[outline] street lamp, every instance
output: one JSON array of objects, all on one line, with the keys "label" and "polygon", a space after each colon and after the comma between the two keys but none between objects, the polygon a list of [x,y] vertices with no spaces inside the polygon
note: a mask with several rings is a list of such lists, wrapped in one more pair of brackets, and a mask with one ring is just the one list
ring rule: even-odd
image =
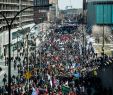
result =
[{"label": "street lamp", "polygon": [[19,36],[17,32],[17,34],[17,60],[18,58],[18,38]]},{"label": "street lamp", "polygon": [[[29,73],[29,55],[28,51],[29,53],[28,41],[28,35],[29,37],[28,33],[26,36],[26,41],[27,39],[26,43],[27,47],[26,45],[27,51],[27,70]],[[28,90],[29,88],[29,78],[28,80]]]},{"label": "street lamp", "polygon": [[104,31],[104,14],[105,16],[104,11],[104,3],[103,5],[103,38],[102,45],[102,49],[103,61],[104,64],[104,35],[105,37],[104,33],[105,29]]}]

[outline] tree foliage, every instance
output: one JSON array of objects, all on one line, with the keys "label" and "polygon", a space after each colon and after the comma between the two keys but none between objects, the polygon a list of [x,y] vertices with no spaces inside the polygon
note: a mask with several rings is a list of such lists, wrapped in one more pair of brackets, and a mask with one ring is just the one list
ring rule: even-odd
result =
[{"label": "tree foliage", "polygon": [[[97,43],[101,43],[103,39],[103,35],[104,37],[104,39],[105,43],[109,43],[113,40],[111,38],[112,34],[112,30],[111,27],[107,26],[102,27],[104,26],[100,26],[94,25],[92,28],[92,33],[95,38],[95,40]],[[103,29],[104,31],[104,36],[103,33]]]}]

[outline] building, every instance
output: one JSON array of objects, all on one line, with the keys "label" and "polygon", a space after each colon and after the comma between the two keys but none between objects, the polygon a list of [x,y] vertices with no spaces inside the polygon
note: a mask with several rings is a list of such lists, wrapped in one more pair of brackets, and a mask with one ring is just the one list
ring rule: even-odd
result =
[{"label": "building", "polygon": [[83,10],[86,10],[87,8],[87,4],[86,0],[83,0]]},{"label": "building", "polygon": [[83,14],[83,10],[80,8],[78,9],[71,9],[61,10],[60,13],[60,17],[63,21],[64,19],[64,23],[65,21],[68,22],[66,21],[77,22],[78,21],[78,17],[82,12]]},{"label": "building", "polygon": [[88,0],[87,3],[87,17],[88,19],[87,20],[88,26],[99,25],[108,25],[108,26],[113,24],[113,0]]},{"label": "building", "polygon": [[[11,36],[11,44],[14,44],[15,43],[14,39],[15,40],[16,37],[17,39],[17,34],[15,37],[15,33],[16,35],[20,30],[21,34],[25,32],[23,31],[25,31],[29,32],[31,27],[34,25],[33,22],[33,9],[31,8],[32,9],[28,9],[24,11],[18,15],[12,25]],[[2,12],[6,17],[9,22],[13,19],[12,18],[16,15],[16,13],[25,8],[31,6],[33,6],[33,0],[0,0],[0,12]],[[4,18],[0,15],[0,40],[1,38],[0,43],[0,56],[2,55],[3,57],[4,51],[7,51],[8,45],[8,27],[6,23]]]},{"label": "building", "polygon": [[[38,24],[42,22],[47,20],[47,13],[49,9],[49,7],[47,8],[42,8],[44,7],[40,8],[35,7],[34,10],[34,21],[37,25]],[[34,6],[48,5],[49,4],[49,0],[34,0]]]},{"label": "building", "polygon": [[48,15],[48,21],[55,21],[57,17],[58,19],[59,17],[59,13],[58,0],[49,0],[49,4],[53,4],[52,5],[49,10]]},{"label": "building", "polygon": [[49,3],[52,4],[52,8],[56,9],[55,10],[55,16],[58,17],[59,13],[58,0],[49,0]]},{"label": "building", "polygon": [[83,22],[81,23],[86,24],[87,22],[87,4],[86,0],[83,0]]}]

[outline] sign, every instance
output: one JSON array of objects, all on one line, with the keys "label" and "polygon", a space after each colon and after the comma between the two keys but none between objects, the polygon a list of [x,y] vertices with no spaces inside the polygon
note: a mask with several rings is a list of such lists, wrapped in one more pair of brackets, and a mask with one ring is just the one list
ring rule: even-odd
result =
[{"label": "sign", "polygon": [[26,79],[30,79],[32,75],[31,72],[26,72],[24,75],[24,76]]},{"label": "sign", "polygon": [[62,86],[62,93],[64,94],[68,94],[70,92],[70,88],[67,86]]},{"label": "sign", "polygon": [[97,77],[97,71],[95,70],[93,72],[95,77],[96,75]]}]

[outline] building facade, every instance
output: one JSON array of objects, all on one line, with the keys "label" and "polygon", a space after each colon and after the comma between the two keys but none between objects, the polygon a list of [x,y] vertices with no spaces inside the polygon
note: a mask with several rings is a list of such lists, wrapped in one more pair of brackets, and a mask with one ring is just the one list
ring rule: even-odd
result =
[{"label": "building facade", "polygon": [[50,6],[48,17],[49,17],[49,21],[55,21],[56,18],[59,18],[59,13],[58,0],[49,0],[49,4],[52,4],[51,8]]},{"label": "building facade", "polygon": [[83,0],[83,10],[86,10],[87,8],[87,4],[86,0]]},{"label": "building facade", "polygon": [[61,10],[60,13],[60,18],[63,19],[63,22],[70,22],[74,23],[78,22],[78,19],[79,15],[83,13],[83,11],[80,7],[79,9],[73,9]]},{"label": "building facade", "polygon": [[87,7],[87,17],[88,15],[87,19],[88,17],[87,22],[90,27],[91,26],[96,24],[97,25],[112,25],[113,23],[113,0],[88,0]]},{"label": "building facade", "polygon": [[[48,8],[42,8],[44,7],[40,8],[35,7],[34,10],[34,21],[37,25],[38,24],[42,22],[47,20],[47,11],[50,9]],[[49,4],[49,0],[34,0],[34,6],[48,5]]]},{"label": "building facade", "polygon": [[[6,17],[9,22],[11,21],[16,14],[16,13],[25,8],[31,6],[33,6],[33,0],[0,0],[0,12],[2,12]],[[23,29],[30,28],[33,24],[33,8],[30,9],[30,8],[26,10],[21,13],[19,14],[21,15],[18,15],[12,25],[11,34],[11,44],[13,41],[14,35],[12,34],[16,34],[14,33],[18,32],[18,29],[22,31],[20,32],[23,32]],[[8,39],[8,25],[7,25],[5,20],[0,14],[0,40],[1,38],[0,45],[0,56],[4,54],[4,48],[6,49],[5,51],[7,51]],[[20,28],[21,27],[23,28]],[[27,30],[28,32],[28,29]]]}]

